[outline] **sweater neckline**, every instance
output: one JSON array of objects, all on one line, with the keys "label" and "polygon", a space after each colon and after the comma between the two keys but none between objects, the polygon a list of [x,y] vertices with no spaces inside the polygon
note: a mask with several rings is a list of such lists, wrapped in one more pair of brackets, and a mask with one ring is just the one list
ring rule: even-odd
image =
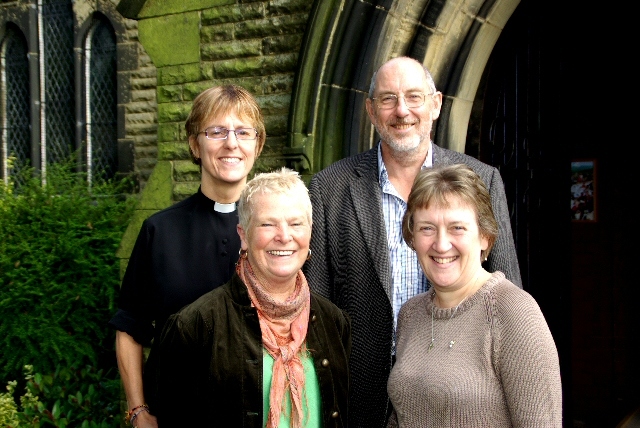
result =
[{"label": "sweater neckline", "polygon": [[457,307],[447,308],[440,308],[434,304],[435,293],[435,289],[431,288],[428,292],[428,296],[426,304],[429,317],[433,312],[433,317],[438,320],[445,319],[449,319],[457,317],[464,313],[482,299],[484,294],[488,293],[505,276],[501,271],[493,272],[491,277],[486,282],[480,286],[476,292],[466,297],[464,301],[460,303]]}]

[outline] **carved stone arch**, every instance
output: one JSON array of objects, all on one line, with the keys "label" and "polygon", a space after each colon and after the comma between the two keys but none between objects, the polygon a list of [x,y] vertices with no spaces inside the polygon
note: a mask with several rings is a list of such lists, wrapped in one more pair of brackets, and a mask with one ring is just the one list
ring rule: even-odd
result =
[{"label": "carved stone arch", "polygon": [[[464,152],[469,121],[474,100],[486,66],[492,51],[506,23],[521,0],[473,0],[460,10],[451,2],[446,3],[433,23],[433,30],[428,38],[418,34],[409,50],[408,55],[423,61],[433,73],[436,84],[444,96],[443,109],[435,131],[434,140],[440,145],[459,152]],[[425,11],[426,16],[435,16],[428,7]],[[432,22],[426,21],[425,26],[428,30]]]},{"label": "carved stone arch", "polygon": [[490,53],[504,26],[520,0],[474,0],[462,4],[452,1],[437,1],[381,0],[368,3],[352,0],[316,0],[312,8],[308,26],[301,50],[299,71],[294,88],[289,124],[290,140],[290,153],[294,161],[304,160],[303,164],[297,163],[294,167],[309,166],[305,173],[313,173],[344,157],[363,151],[375,143],[375,132],[368,119],[364,107],[371,74],[381,63],[395,56],[406,55],[418,59],[430,68],[439,89],[443,92],[445,100],[441,117],[436,125],[434,139],[442,146],[459,151],[464,151],[468,123],[474,98]]},{"label": "carved stone arch", "polygon": [[125,24],[125,20],[110,2],[101,1],[96,4],[94,9],[81,13],[77,7],[74,11],[76,14],[75,18],[78,22],[78,30],[76,34],[75,47],[82,46],[86,37],[88,31],[96,20],[105,20],[113,27],[117,43],[124,43],[128,41],[126,32],[127,28]]},{"label": "carved stone arch", "polygon": [[27,8],[17,5],[2,10],[3,14],[0,18],[0,21],[4,24],[0,26],[0,39],[4,39],[6,27],[13,24],[25,37],[27,45],[28,53],[29,70],[30,116],[29,120],[31,125],[31,161],[33,166],[36,170],[40,170],[41,160],[41,152],[40,145],[42,140],[41,136],[40,119],[40,102],[39,98],[40,90],[40,57],[38,31],[38,13],[37,8],[31,6]]},{"label": "carved stone arch", "polygon": [[13,8],[5,12],[4,16],[0,17],[0,40],[4,39],[6,30],[11,28],[15,31],[17,31],[24,35],[28,50],[37,49],[37,46],[32,46],[33,40],[29,39],[31,22],[30,19],[30,10],[21,8]]}]

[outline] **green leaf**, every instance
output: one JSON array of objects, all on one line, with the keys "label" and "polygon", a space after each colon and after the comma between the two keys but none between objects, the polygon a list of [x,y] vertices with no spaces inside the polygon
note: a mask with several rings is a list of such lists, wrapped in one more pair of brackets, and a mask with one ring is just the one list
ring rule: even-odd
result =
[{"label": "green leaf", "polygon": [[51,413],[54,419],[58,419],[60,416],[60,402],[61,401],[57,400],[54,405],[51,411]]}]

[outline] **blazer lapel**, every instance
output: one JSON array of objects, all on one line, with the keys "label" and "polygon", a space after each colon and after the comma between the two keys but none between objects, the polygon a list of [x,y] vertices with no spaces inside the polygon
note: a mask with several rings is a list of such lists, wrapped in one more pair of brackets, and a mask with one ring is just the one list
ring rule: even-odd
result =
[{"label": "blazer lapel", "polygon": [[368,152],[355,168],[356,178],[351,186],[351,197],[366,246],[369,254],[373,261],[379,280],[391,300],[391,281],[386,230],[382,210],[382,204],[378,180],[377,147]]}]

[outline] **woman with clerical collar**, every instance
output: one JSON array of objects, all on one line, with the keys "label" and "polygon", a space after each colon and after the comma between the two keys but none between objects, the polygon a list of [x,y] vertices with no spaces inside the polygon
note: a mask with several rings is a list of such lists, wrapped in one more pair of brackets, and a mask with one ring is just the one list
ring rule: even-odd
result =
[{"label": "woman with clerical collar", "polygon": [[[154,415],[155,386],[153,381],[155,368],[154,347],[164,324],[169,316],[207,292],[227,282],[233,274],[239,256],[240,240],[236,230],[238,219],[236,204],[256,159],[262,151],[266,136],[262,113],[254,97],[244,88],[234,85],[225,85],[207,89],[196,97],[185,125],[192,161],[200,166],[201,176],[199,190],[190,197],[152,215],[143,222],[129,261],[122,283],[117,312],[108,324],[116,330],[116,353],[121,377],[127,400],[129,421],[141,428],[156,428],[158,424]],[[149,346],[151,350],[145,364],[143,349]]]}]

